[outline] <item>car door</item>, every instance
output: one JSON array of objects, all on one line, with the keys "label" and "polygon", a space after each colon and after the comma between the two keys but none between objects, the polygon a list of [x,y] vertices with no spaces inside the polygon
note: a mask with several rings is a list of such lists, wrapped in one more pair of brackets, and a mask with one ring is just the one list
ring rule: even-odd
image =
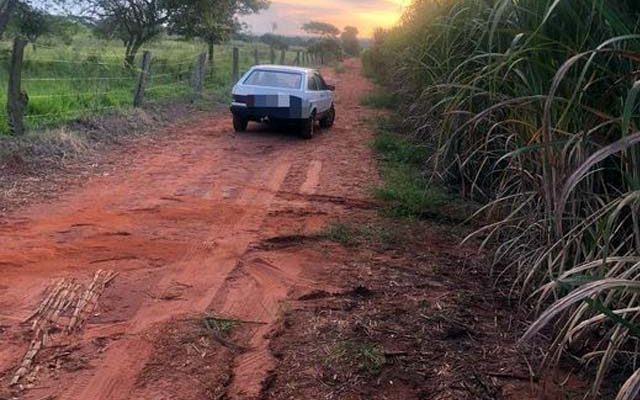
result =
[{"label": "car door", "polygon": [[322,102],[322,94],[320,90],[318,85],[319,83],[315,75],[316,74],[309,74],[307,82],[307,97],[312,109],[315,108],[317,113],[321,113],[323,105]]},{"label": "car door", "polygon": [[320,101],[321,105],[318,111],[322,113],[327,111],[331,107],[332,99],[332,93],[329,89],[326,83],[320,74],[316,72],[314,75],[317,82],[318,87],[320,95]]}]

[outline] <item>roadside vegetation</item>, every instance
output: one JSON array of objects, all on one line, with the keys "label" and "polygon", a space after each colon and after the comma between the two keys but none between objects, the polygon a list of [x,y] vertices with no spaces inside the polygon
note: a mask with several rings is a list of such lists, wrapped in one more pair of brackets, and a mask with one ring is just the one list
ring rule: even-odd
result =
[{"label": "roadside vegetation", "polygon": [[[123,65],[124,49],[118,41],[97,38],[86,28],[72,36],[68,44],[55,37],[50,38],[26,48],[22,77],[23,87],[29,98],[26,111],[26,123],[28,128],[36,129],[58,125],[63,122],[88,115],[132,108],[132,97],[141,72],[138,67],[133,68]],[[152,43],[144,49],[152,53],[152,61],[145,96],[147,102],[190,101],[193,95],[192,82],[193,71],[198,55],[206,51],[205,43],[168,36]],[[207,65],[204,79],[206,99],[226,100],[232,83],[232,46],[240,47],[239,72],[246,71],[254,62],[254,49],[258,50],[258,57],[266,63],[270,57],[268,45],[258,42],[236,42],[214,46],[215,62]],[[0,91],[6,92],[11,42],[0,42],[0,62],[3,66],[0,76]],[[6,133],[7,123],[6,113],[1,113],[0,118],[0,128]],[[285,62],[293,62],[296,54],[294,50],[285,52]],[[4,110],[6,106],[6,96],[0,98],[0,107]],[[134,59],[134,65],[140,65],[141,54]]]},{"label": "roadside vegetation", "polygon": [[[589,395],[599,399],[603,383],[619,386],[618,400],[635,399],[640,392],[640,371],[637,367],[640,309],[640,274],[640,170],[637,62],[640,57],[640,5],[634,1],[558,1],[470,0],[437,2],[417,0],[407,9],[400,25],[392,30],[376,32],[372,48],[363,55],[366,72],[396,96],[397,109],[406,138],[428,148],[416,161],[430,175],[412,183],[429,188],[432,180],[458,190],[462,196],[486,205],[477,213],[490,222],[473,234],[495,249],[494,265],[513,278],[513,290],[540,311],[522,339],[527,341],[547,326],[552,334],[542,368],[555,366],[564,356],[575,357],[593,377]],[[376,139],[375,148],[388,148],[384,134]]]},{"label": "roadside vegetation", "polygon": [[[277,23],[273,24],[271,33],[258,36],[246,31],[239,18],[269,8],[268,0],[211,0],[203,1],[181,0],[172,2],[123,0],[86,0],[80,8],[74,0],[45,0],[38,2],[7,0],[0,9],[0,63],[4,72],[0,72],[1,108],[7,111],[0,114],[0,134],[22,135],[26,131],[52,127],[81,117],[141,106],[145,103],[181,100],[192,101],[202,98],[227,101],[229,89],[243,72],[256,63],[308,65],[328,64],[341,60],[344,54],[359,54],[358,28],[348,26],[342,29],[326,22],[310,21],[300,28],[310,36],[288,37],[277,34]],[[234,65],[233,49],[238,48],[238,65]],[[147,67],[143,66],[144,53],[148,55]]]},{"label": "roadside vegetation", "polygon": [[390,117],[379,122],[376,134],[371,145],[378,155],[383,182],[381,186],[374,189],[374,193],[376,197],[386,202],[385,212],[391,215],[410,218],[433,217],[444,215],[441,211],[449,196],[439,187],[430,183],[426,172],[423,168],[422,162],[426,156],[426,150],[424,146],[412,139],[399,134],[399,122],[394,118]]}]

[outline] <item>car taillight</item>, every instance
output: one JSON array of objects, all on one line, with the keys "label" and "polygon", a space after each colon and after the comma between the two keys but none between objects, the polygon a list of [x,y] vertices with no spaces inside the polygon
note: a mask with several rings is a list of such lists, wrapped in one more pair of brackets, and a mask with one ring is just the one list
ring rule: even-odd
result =
[{"label": "car taillight", "polygon": [[233,100],[234,102],[246,104],[248,106],[252,106],[254,103],[254,96],[250,95],[233,95]]}]

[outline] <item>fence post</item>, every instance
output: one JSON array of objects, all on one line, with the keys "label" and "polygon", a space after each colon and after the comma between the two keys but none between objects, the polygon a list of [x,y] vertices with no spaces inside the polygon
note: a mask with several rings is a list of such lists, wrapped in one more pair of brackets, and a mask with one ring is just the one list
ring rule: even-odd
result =
[{"label": "fence post", "polygon": [[205,66],[207,57],[206,53],[201,53],[197,58],[194,67],[192,79],[193,88],[194,96],[194,100],[198,99],[202,96],[204,84]]},{"label": "fence post", "polygon": [[233,49],[233,57],[232,76],[233,84],[237,83],[239,79],[239,50],[236,46]]},{"label": "fence post", "polygon": [[276,59],[275,51],[273,47],[270,47],[270,62],[271,64],[275,64],[275,57]]},{"label": "fence post", "polygon": [[286,53],[284,49],[281,50],[280,61],[280,65],[285,65],[285,55]]},{"label": "fence post", "polygon": [[300,52],[301,54],[300,50],[297,50],[296,53],[296,57],[294,61],[294,65],[299,65],[301,64],[300,57]]},{"label": "fence post", "polygon": [[7,96],[7,107],[8,121],[10,132],[14,135],[24,135],[24,123],[23,119],[26,107],[28,102],[28,98],[26,94],[22,92],[21,85],[21,78],[24,49],[27,43],[24,39],[16,37],[14,41],[11,60]]},{"label": "fence post", "polygon": [[259,64],[259,53],[258,48],[255,48],[254,51],[254,64],[257,65]]},{"label": "fence post", "polygon": [[150,66],[151,58],[151,53],[148,51],[144,51],[142,59],[141,68],[139,79],[134,95],[133,106],[138,107],[142,106],[144,99],[144,94],[146,85],[149,75]]}]

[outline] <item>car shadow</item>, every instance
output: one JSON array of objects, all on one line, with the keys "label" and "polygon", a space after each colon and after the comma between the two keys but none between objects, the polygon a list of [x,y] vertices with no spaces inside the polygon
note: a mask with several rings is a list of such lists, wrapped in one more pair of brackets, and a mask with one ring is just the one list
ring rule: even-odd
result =
[{"label": "car shadow", "polygon": [[[241,133],[246,135],[250,134],[261,135],[268,135],[289,140],[293,139],[298,140],[304,140],[301,135],[300,131],[301,129],[298,124],[274,123],[267,123],[249,122],[246,132]],[[315,131],[315,135],[319,136],[323,134],[324,130],[320,128],[316,122]]]}]

